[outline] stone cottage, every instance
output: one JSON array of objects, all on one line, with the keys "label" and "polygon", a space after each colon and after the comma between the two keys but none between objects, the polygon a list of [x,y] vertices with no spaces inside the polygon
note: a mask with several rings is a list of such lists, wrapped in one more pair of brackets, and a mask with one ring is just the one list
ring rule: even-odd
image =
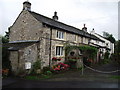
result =
[{"label": "stone cottage", "polygon": [[[9,48],[10,52],[10,59],[12,67],[12,71],[15,73],[16,73],[21,70],[30,69],[32,65],[35,61],[40,59],[41,61],[42,66],[41,68],[48,66],[52,66],[53,63],[52,60],[53,57],[58,57],[62,58],[61,62],[64,62],[65,60],[65,52],[63,48],[66,43],[68,43],[72,45],[89,45],[89,41],[92,39],[96,40],[100,40],[98,38],[93,35],[92,35],[87,32],[87,29],[84,24],[84,26],[81,30],[72,26],[68,25],[58,21],[59,17],[57,16],[57,12],[54,12],[54,16],[51,18],[44,16],[35,12],[31,11],[31,3],[27,1],[26,0],[23,4],[23,9],[13,24],[10,29],[9,44],[12,46]],[[27,68],[26,65],[26,64],[28,64]]]}]

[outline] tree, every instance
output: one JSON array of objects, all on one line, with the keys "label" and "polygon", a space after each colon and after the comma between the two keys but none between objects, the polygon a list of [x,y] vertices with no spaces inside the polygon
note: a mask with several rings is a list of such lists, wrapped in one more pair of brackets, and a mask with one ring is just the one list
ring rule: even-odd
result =
[{"label": "tree", "polygon": [[115,45],[116,46],[115,49],[115,53],[117,57],[116,58],[118,63],[120,64],[120,40],[118,40]]},{"label": "tree", "polygon": [[4,44],[9,42],[9,39],[7,37],[3,36],[1,36],[2,38],[2,69],[9,69],[9,72],[11,70],[11,66],[9,58],[9,54],[8,47],[6,46],[4,46]]},{"label": "tree", "polygon": [[107,39],[113,43],[115,43],[116,40],[115,39],[112,34],[110,34],[107,32],[103,32],[103,36]]},{"label": "tree", "polygon": [[103,31],[103,37],[108,37],[110,34],[107,32]]},{"label": "tree", "polygon": [[10,30],[11,26],[8,28],[8,32],[4,32],[7,34],[3,37],[7,37],[5,38],[9,39]]},{"label": "tree", "polygon": [[5,36],[0,36],[2,37],[2,41],[3,45],[4,43],[8,43],[9,41],[9,39]]},{"label": "tree", "polygon": [[111,33],[107,38],[107,39],[113,43],[115,43],[116,40],[115,39]]}]

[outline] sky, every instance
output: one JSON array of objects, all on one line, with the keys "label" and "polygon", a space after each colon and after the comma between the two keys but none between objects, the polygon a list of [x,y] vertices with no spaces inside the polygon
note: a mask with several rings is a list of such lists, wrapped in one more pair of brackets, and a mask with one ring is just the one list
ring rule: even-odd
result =
[{"label": "sky", "polygon": [[[94,27],[95,32],[101,35],[103,35],[103,31],[107,32],[111,34],[115,37],[116,41],[118,38],[118,1],[120,0],[30,0],[28,1],[32,4],[31,7],[31,11],[41,14],[50,18],[52,18],[53,15],[56,10],[59,18],[59,21],[69,25],[73,26],[77,28],[82,29],[84,23],[86,26],[89,33]],[[23,2],[27,0],[0,0],[0,35],[5,35],[5,31],[8,31],[8,27],[12,26],[12,25],[22,10],[23,8]]]}]

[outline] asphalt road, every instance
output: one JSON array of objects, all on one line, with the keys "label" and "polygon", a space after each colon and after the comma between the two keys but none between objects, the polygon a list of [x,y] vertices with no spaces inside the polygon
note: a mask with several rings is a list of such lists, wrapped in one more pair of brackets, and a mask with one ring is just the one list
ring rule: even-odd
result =
[{"label": "asphalt road", "polygon": [[108,82],[110,83],[106,82],[101,82],[87,81],[39,81],[25,80],[18,80],[10,84],[4,86],[3,84],[3,88],[118,88],[118,83],[112,82],[114,83]]},{"label": "asphalt road", "polygon": [[[19,78],[9,78],[3,79],[2,89],[7,88],[116,88],[116,89],[120,88],[119,85],[120,85],[118,80],[116,79],[109,78],[112,77],[110,76],[117,75],[118,77],[118,73],[107,74],[99,73],[92,71],[86,68],[84,71],[84,75],[81,74],[81,71],[73,71],[75,70],[70,71],[60,74],[59,74],[53,78],[44,80],[27,80]],[[117,69],[119,68],[112,64],[106,64],[106,65],[95,67],[93,67],[100,70],[104,70],[104,71],[108,70],[108,71]]]}]

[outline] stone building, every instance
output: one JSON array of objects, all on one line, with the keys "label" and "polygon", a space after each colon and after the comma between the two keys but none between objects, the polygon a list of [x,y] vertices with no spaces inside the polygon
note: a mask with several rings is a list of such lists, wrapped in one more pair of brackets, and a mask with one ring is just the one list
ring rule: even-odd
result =
[{"label": "stone building", "polygon": [[100,40],[98,38],[93,35],[92,35],[87,32],[87,29],[84,24],[84,26],[82,30],[79,29],[69,25],[63,23],[58,21],[58,19],[57,12],[54,12],[54,16],[51,18],[44,16],[35,12],[31,11],[31,3],[27,1],[26,0],[23,4],[23,9],[13,24],[10,29],[9,44],[12,46],[9,48],[10,52],[10,59],[12,67],[12,71],[16,73],[21,70],[25,70],[25,64],[29,62],[30,65],[32,65],[35,61],[40,59],[41,61],[42,66],[41,68],[48,66],[52,66],[53,63],[52,60],[53,57],[58,57],[62,58],[61,62],[64,62],[65,60],[65,53],[64,48],[63,48],[66,43],[68,43],[72,45],[89,45],[89,41],[92,39],[96,40]]}]

